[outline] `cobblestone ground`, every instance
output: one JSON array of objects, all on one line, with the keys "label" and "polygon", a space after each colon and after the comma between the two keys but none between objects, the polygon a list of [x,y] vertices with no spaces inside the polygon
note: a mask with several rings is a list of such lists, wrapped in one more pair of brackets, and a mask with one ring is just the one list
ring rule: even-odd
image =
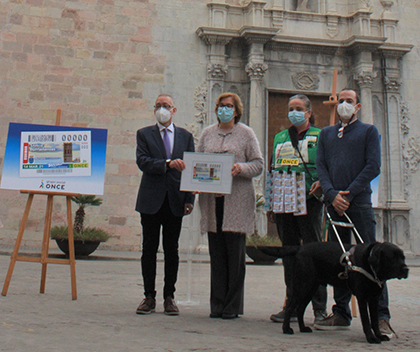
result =
[{"label": "cobblestone ground", "polygon": [[[406,280],[389,280],[390,305],[393,327],[400,337],[379,345],[371,345],[366,342],[358,317],[354,319],[350,330],[333,332],[315,331],[311,334],[299,334],[297,324],[292,324],[296,333],[292,336],[282,334],[280,324],[270,322],[269,315],[278,311],[284,297],[283,268],[280,264],[268,266],[247,265],[245,315],[237,320],[229,321],[209,318],[209,263],[181,263],[176,295],[181,311],[181,316],[164,316],[161,293],[163,265],[159,263],[157,280],[158,304],[156,313],[146,316],[135,315],[135,310],[141,299],[142,291],[139,261],[79,260],[76,265],[77,275],[78,297],[76,301],[71,301],[69,266],[53,265],[48,266],[46,294],[39,294],[40,264],[17,262],[7,296],[0,298],[0,351],[70,351],[240,351],[367,351],[408,351],[419,350],[420,342],[419,322],[420,308],[420,266],[410,267],[410,277]],[[10,260],[9,256],[0,255],[0,281],[2,286]],[[308,324],[312,324],[312,307],[308,307],[305,318]],[[329,311],[332,303],[330,298]]]}]

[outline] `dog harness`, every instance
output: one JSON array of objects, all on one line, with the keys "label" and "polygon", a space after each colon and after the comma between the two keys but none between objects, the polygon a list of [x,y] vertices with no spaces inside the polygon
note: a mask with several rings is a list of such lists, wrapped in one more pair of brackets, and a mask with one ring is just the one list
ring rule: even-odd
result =
[{"label": "dog harness", "polygon": [[[340,264],[344,266],[344,272],[339,273],[338,277],[341,279],[348,279],[348,272],[358,272],[362,274],[370,280],[376,283],[381,289],[385,282],[378,279],[377,275],[371,265],[370,265],[373,275],[361,267],[353,265],[350,259],[352,257],[354,257],[355,245],[349,249],[350,250],[342,254],[340,258]],[[373,246],[368,256],[370,257],[372,253]]]}]

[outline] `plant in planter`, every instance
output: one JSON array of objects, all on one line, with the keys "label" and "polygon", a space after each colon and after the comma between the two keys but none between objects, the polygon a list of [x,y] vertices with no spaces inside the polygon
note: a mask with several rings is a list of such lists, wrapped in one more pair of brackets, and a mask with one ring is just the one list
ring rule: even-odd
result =
[{"label": "plant in planter", "polygon": [[[246,252],[249,257],[254,260],[254,264],[273,264],[277,258],[264,253],[263,250],[268,247],[278,247],[282,245],[282,244],[278,236],[270,236],[266,233],[264,236],[260,236],[255,224],[254,233],[251,235],[247,236],[246,243]],[[256,210],[258,215],[258,212],[263,212],[264,202],[264,196],[261,194],[256,194]]]},{"label": "plant in planter", "polygon": [[254,264],[273,264],[278,258],[274,256],[269,255],[264,252],[268,247],[280,247],[282,244],[278,237],[273,237],[268,235],[260,236],[257,234],[253,234],[247,237],[246,242],[246,253],[254,262]]},{"label": "plant in planter", "polygon": [[[98,206],[102,204],[102,199],[92,195],[80,195],[78,196],[72,197],[72,201],[79,205],[74,221],[73,228],[73,233],[75,248],[75,256],[86,256],[94,252],[101,242],[107,241],[110,236],[106,231],[95,227],[84,227],[85,214],[85,206]],[[56,240],[58,247],[67,255],[69,254],[68,239],[68,226],[56,226],[51,229],[51,238]]]}]

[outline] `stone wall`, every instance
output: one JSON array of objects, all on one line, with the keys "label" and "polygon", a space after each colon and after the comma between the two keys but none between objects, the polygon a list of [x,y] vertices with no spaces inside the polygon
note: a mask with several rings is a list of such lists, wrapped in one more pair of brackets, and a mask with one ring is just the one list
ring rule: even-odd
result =
[{"label": "stone wall", "polygon": [[[389,140],[383,140],[383,161],[378,214],[379,238],[385,230],[388,238],[404,246],[404,250],[420,253],[419,187],[420,137],[420,122],[415,116],[420,107],[419,97],[420,71],[419,30],[420,3],[416,0],[308,0],[306,10],[296,11],[298,2],[294,0],[251,1],[247,0],[118,0],[0,0],[0,168],[2,166],[9,122],[54,124],[57,109],[62,109],[62,125],[81,125],[108,129],[108,142],[104,202],[100,207],[87,208],[87,223],[110,230],[113,236],[102,248],[139,250],[141,227],[134,206],[141,175],[135,163],[135,133],[137,129],[154,123],[153,108],[155,97],[162,92],[173,94],[178,111],[174,123],[191,130],[197,139],[203,127],[215,121],[212,102],[218,93],[229,89],[238,92],[244,100],[246,114],[243,119],[258,132],[261,145],[267,157],[265,131],[267,90],[298,91],[291,73],[310,72],[306,78],[318,80],[311,93],[324,94],[330,91],[332,67],[340,67],[338,87],[350,85],[363,90],[364,106],[374,113],[369,117]],[[18,191],[0,190],[0,247],[11,247],[14,243],[26,200]],[[46,201],[40,196],[35,198],[23,245],[33,247],[40,244]],[[184,220],[181,249],[196,248],[203,240],[198,231],[199,207]],[[389,53],[406,51],[402,58],[387,57],[389,83],[385,85],[391,94],[387,121],[384,103],[381,52]],[[65,201],[57,198],[54,208],[53,225],[65,222]],[[360,48],[384,44],[384,49],[373,55],[348,56],[346,50],[357,52]],[[354,44],[345,41],[355,35],[363,36],[367,40]],[[346,69],[359,69],[365,74],[357,77]],[[211,8],[223,9],[212,17]],[[394,198],[397,190],[402,190],[400,199]],[[410,50],[402,44],[415,45]],[[230,17],[224,18],[223,11],[227,11]],[[398,92],[397,101],[391,96]]]}]

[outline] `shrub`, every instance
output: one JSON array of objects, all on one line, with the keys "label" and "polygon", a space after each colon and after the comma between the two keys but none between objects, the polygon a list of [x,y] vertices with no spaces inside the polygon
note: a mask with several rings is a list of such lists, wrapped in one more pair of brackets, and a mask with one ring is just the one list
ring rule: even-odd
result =
[{"label": "shrub", "polygon": [[[110,235],[105,231],[101,229],[94,227],[85,227],[82,233],[77,232],[79,231],[73,230],[74,240],[78,240],[83,242],[87,241],[88,242],[93,242],[91,241],[97,242],[97,241],[101,242],[105,242],[109,239]],[[51,229],[51,239],[68,240],[68,226],[56,226]]]}]

